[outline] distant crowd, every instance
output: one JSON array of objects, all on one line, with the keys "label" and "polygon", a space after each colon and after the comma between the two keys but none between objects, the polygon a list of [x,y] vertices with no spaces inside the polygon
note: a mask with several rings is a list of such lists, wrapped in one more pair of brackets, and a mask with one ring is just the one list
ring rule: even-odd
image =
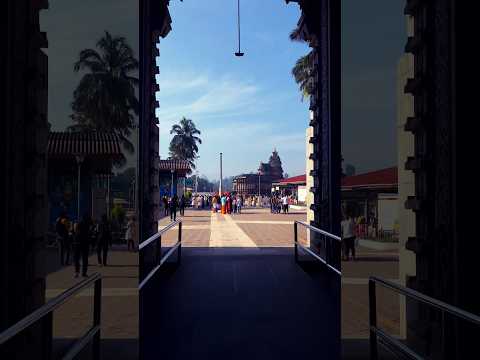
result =
[{"label": "distant crowd", "polygon": [[194,194],[187,198],[184,194],[179,198],[176,194],[172,197],[163,196],[162,200],[165,217],[170,215],[172,221],[176,220],[178,210],[183,217],[186,206],[194,209],[211,209],[212,212],[226,214],[241,214],[243,208],[270,208],[271,212],[277,214],[283,213],[285,214],[289,213],[290,205],[296,204],[296,199],[292,196],[284,193],[274,194],[270,196],[254,195],[248,196],[226,192],[221,195],[217,194]]}]

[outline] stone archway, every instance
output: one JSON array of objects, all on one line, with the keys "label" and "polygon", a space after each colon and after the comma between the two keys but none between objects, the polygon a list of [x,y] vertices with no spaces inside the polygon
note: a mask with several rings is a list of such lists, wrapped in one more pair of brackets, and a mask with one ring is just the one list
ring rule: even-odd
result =
[{"label": "stone archway", "polygon": [[[310,174],[314,179],[312,190],[315,200],[312,209],[314,213],[314,225],[336,234],[339,234],[340,212],[340,180],[341,176],[340,135],[340,7],[339,1],[325,0],[319,1],[309,0],[287,1],[286,3],[297,3],[301,11],[298,27],[299,34],[314,51],[315,75],[315,92],[311,99],[310,109],[313,115],[310,124],[314,129],[311,141],[314,147],[312,157],[314,167]],[[140,2],[141,70],[141,97],[142,109],[140,119],[140,134],[141,148],[139,166],[141,170],[139,191],[141,227],[141,233],[145,238],[157,231],[156,222],[159,204],[158,194],[158,130],[155,110],[159,104],[155,98],[155,92],[161,90],[154,80],[158,70],[154,60],[161,53],[157,45],[159,39],[167,36],[171,29],[172,20],[168,9],[169,1],[143,0]]]}]

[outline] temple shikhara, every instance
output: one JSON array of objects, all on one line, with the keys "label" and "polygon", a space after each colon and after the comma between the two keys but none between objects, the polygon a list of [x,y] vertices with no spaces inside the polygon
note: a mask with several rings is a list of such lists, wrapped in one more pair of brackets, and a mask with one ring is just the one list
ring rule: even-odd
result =
[{"label": "temple shikhara", "polygon": [[275,148],[267,163],[261,162],[259,167],[257,173],[242,174],[234,178],[233,183],[233,191],[245,195],[268,195],[271,193],[272,183],[279,180],[283,179],[284,176],[281,159],[276,149]]}]

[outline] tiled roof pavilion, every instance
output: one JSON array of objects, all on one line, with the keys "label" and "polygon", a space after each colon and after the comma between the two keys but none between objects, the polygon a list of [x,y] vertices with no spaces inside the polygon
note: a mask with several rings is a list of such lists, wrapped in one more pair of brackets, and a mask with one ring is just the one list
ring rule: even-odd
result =
[{"label": "tiled roof pavilion", "polygon": [[184,160],[172,159],[166,159],[164,160],[160,160],[159,165],[159,170],[163,172],[167,171],[169,172],[173,170],[175,172],[184,176],[191,171],[191,168],[189,162]]},{"label": "tiled roof pavilion", "polygon": [[391,167],[389,168],[383,169],[366,173],[351,176],[347,176],[342,179],[342,190],[365,189],[398,188],[398,172],[397,167]]},{"label": "tiled roof pavilion", "polygon": [[104,156],[114,158],[121,157],[123,156],[117,135],[113,133],[88,132],[50,132],[48,140],[48,145],[47,149],[49,157],[66,157],[78,155],[89,156]]}]

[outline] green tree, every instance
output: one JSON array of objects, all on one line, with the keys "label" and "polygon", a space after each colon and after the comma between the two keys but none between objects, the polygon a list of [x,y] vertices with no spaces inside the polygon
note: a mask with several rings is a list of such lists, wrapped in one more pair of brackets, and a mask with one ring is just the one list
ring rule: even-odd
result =
[{"label": "green tree", "polygon": [[[302,101],[313,93],[314,89],[314,81],[313,77],[314,63],[314,51],[312,50],[306,55],[298,59],[295,65],[292,70],[292,74],[302,94]],[[291,41],[304,41],[301,37],[298,27],[291,32],[290,37]]]},{"label": "green tree", "polygon": [[112,218],[115,220],[118,225],[122,225],[124,222],[126,213],[124,208],[121,205],[117,204],[113,207],[111,214],[112,214]]},{"label": "green tree", "polygon": [[96,44],[96,49],[85,49],[80,52],[79,58],[74,65],[74,72],[84,71],[84,74],[74,92],[72,106],[73,113],[71,117],[75,124],[68,129],[72,131],[96,131],[113,132],[117,135],[126,151],[133,153],[135,148],[128,138],[136,125],[135,117],[139,111],[139,102],[135,92],[139,82],[138,78],[131,74],[139,69],[139,64],[125,38],[120,36],[112,36],[107,30],[104,35]]},{"label": "green tree", "polygon": [[202,144],[201,138],[196,135],[201,135],[201,131],[197,129],[192,120],[183,117],[178,124],[173,125],[170,134],[174,134],[169,147],[170,158],[184,160],[189,162],[191,169],[195,169],[195,161],[198,157],[198,144]]}]

